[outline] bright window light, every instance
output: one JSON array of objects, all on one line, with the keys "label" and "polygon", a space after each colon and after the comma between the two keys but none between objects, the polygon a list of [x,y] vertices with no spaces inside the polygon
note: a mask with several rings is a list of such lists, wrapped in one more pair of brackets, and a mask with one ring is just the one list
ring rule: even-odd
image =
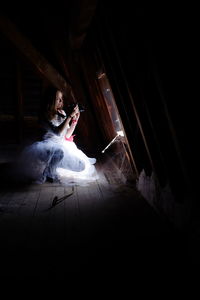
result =
[{"label": "bright window light", "polygon": [[122,136],[123,137],[124,136],[124,132],[121,130],[122,131],[117,131],[118,136]]}]

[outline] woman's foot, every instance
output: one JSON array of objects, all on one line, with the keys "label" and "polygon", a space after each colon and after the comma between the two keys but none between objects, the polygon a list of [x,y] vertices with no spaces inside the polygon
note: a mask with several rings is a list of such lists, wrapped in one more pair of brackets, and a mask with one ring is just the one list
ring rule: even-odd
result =
[{"label": "woman's foot", "polygon": [[53,177],[55,178],[49,177],[46,178],[46,182],[55,183],[60,183],[60,181],[58,177],[57,176]]},{"label": "woman's foot", "polygon": [[94,158],[89,158],[90,165],[91,164],[95,164],[96,163],[96,159]]}]

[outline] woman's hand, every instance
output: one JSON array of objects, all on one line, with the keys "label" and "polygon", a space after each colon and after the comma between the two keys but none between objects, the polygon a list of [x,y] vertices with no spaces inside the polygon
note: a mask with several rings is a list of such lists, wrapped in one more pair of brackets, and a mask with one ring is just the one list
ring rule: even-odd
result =
[{"label": "woman's hand", "polygon": [[79,110],[78,103],[74,108],[70,116],[73,118],[76,114],[80,113]]},{"label": "woman's hand", "polygon": [[72,124],[75,124],[76,125],[80,116],[80,112],[78,112],[72,119]]},{"label": "woman's hand", "polygon": [[80,116],[80,112],[78,110],[78,114],[77,112],[74,118],[78,121],[78,120]]}]

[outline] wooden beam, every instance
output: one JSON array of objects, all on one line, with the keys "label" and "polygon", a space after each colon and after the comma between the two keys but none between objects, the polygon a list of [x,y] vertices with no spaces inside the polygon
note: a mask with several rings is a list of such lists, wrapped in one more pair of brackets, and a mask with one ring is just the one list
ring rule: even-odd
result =
[{"label": "wooden beam", "polygon": [[35,49],[31,43],[24,35],[20,33],[15,24],[12,23],[7,17],[0,15],[0,29],[2,32],[15,46],[36,68],[38,72],[53,85],[57,88],[62,90],[63,91],[65,95],[71,94],[71,87],[66,81],[50,63]]},{"label": "wooden beam", "polygon": [[91,23],[93,17],[95,13],[97,6],[98,0],[78,0],[74,2],[73,1],[73,5],[71,9],[71,15],[72,17],[69,23],[69,39],[70,45],[72,50],[76,50],[81,48],[83,42],[86,36],[87,31]]}]

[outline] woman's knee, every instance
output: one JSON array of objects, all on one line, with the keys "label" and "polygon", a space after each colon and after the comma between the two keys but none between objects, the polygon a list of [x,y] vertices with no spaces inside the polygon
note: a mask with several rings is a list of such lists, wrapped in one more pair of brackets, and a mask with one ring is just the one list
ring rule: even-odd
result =
[{"label": "woman's knee", "polygon": [[53,160],[55,161],[59,161],[63,159],[64,155],[64,153],[62,149],[56,149],[53,156]]}]

